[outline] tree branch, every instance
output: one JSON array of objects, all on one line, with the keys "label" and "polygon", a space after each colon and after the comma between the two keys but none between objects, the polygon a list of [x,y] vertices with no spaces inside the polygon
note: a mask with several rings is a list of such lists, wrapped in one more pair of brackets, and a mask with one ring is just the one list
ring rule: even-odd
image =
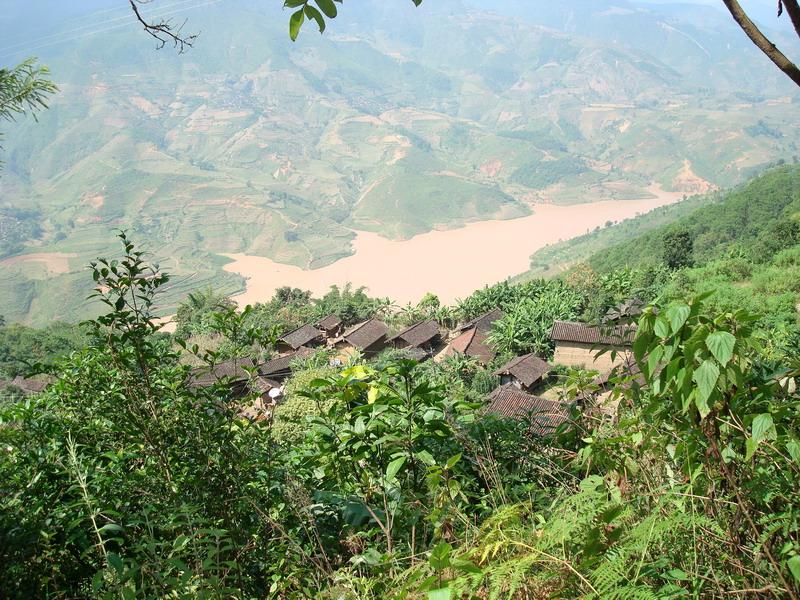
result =
[{"label": "tree branch", "polygon": [[[782,71],[797,85],[800,86],[800,69],[781,52],[760,30],[747,15],[737,0],[722,0],[737,23],[757,47]],[[793,8],[797,8],[797,0],[784,0],[784,4],[787,8],[787,13],[789,4],[794,4]]]},{"label": "tree branch", "polygon": [[137,19],[142,25],[146,32],[158,41],[158,49],[162,48],[168,43],[172,43],[173,47],[177,48],[179,54],[184,53],[186,49],[192,47],[197,34],[193,34],[186,36],[183,35],[182,31],[186,21],[176,28],[169,20],[162,20],[158,22],[149,22],[142,17],[138,8],[137,3],[146,3],[151,0],[129,0],[130,5]]},{"label": "tree branch", "polygon": [[787,12],[797,34],[800,38],[800,4],[798,4],[798,0],[779,0],[779,17],[781,6]]}]

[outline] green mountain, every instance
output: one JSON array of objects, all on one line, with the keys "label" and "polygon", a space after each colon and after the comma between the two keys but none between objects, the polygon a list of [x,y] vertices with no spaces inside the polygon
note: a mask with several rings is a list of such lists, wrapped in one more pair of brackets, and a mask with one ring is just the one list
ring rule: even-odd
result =
[{"label": "green mountain", "polygon": [[[62,91],[38,123],[24,122],[8,128],[0,190],[0,256],[13,257],[0,263],[0,302],[9,318],[40,323],[54,318],[75,319],[89,315],[82,267],[95,256],[109,252],[114,228],[126,228],[165,261],[177,278],[166,299],[172,305],[189,290],[209,284],[228,294],[242,287],[241,279],[221,270],[224,253],[243,252],[313,269],[350,254],[354,230],[370,230],[396,239],[484,219],[513,218],[530,213],[533,201],[567,203],[647,197],[655,185],[689,194],[738,183],[769,162],[797,154],[797,93],[745,45],[724,14],[699,7],[687,11],[629,3],[584,2],[574,7],[495,3],[482,7],[455,1],[427,3],[417,10],[399,3],[372,2],[347,8],[323,37],[307,27],[297,45],[286,40],[286,15],[270,3],[242,1],[213,4],[188,12],[187,28],[203,32],[193,49],[184,55],[154,50],[149,39],[131,24],[125,11],[66,15],[57,2],[44,17],[36,10],[36,35],[23,27],[1,32],[9,44],[22,43],[2,60],[14,60],[30,47],[50,66]],[[33,22],[34,10],[16,7],[17,23]],[[20,252],[45,255],[41,262],[13,260]]]}]

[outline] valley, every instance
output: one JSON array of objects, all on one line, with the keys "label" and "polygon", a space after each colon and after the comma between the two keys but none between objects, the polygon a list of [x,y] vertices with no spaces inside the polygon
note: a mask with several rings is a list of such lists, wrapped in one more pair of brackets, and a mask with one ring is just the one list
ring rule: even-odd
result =
[{"label": "valley", "polygon": [[654,199],[599,201],[577,205],[534,204],[531,215],[511,220],[491,220],[468,224],[461,228],[428,232],[406,240],[391,240],[372,232],[356,231],[352,254],[328,266],[310,270],[279,263],[268,258],[243,254],[227,254],[234,261],[225,265],[224,270],[245,277],[245,292],[232,296],[241,306],[269,301],[278,287],[289,286],[311,291],[316,296],[323,296],[330,286],[350,282],[357,286],[365,286],[371,295],[390,298],[399,305],[415,303],[428,292],[435,292],[443,303],[452,304],[477,289],[519,274],[528,269],[530,255],[546,246],[647,212],[653,209],[680,201],[682,193],[658,191]]}]

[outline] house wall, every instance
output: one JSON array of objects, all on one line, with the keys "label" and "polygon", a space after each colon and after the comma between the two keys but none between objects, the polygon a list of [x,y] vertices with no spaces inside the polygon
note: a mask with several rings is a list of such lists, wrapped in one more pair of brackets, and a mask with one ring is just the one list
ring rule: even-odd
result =
[{"label": "house wall", "polygon": [[373,344],[363,350],[364,355],[368,356],[372,356],[379,353],[387,347],[387,341],[385,337],[383,337]]},{"label": "house wall", "polygon": [[501,375],[500,380],[500,384],[503,385],[511,384],[518,389],[522,389],[522,385],[520,381],[515,377],[511,375]]},{"label": "house wall", "polygon": [[[610,349],[614,347],[572,342],[557,342],[553,362],[562,365],[570,367],[583,367],[603,372],[607,371],[616,366],[623,363],[624,357],[631,349],[618,347],[616,357],[612,360]],[[602,349],[610,350],[598,357],[594,356]]]}]

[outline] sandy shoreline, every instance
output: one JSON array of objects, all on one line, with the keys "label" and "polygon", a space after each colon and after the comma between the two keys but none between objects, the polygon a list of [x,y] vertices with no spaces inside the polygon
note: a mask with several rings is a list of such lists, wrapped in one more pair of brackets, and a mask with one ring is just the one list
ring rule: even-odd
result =
[{"label": "sandy shoreline", "polygon": [[279,286],[290,286],[310,290],[317,296],[325,293],[332,284],[342,285],[347,282],[368,287],[370,295],[390,298],[401,305],[417,301],[428,291],[436,293],[444,303],[453,303],[456,299],[466,297],[474,290],[518,274],[529,269],[529,256],[546,245],[581,235],[609,221],[619,221],[680,200],[682,193],[659,192],[658,198],[642,200],[607,201],[567,206],[543,204],[534,205],[534,215],[511,220],[477,222],[458,229],[425,233],[403,241],[392,241],[371,232],[358,231],[353,244],[354,254],[326,267],[310,270],[275,262],[268,258],[238,254],[225,255],[234,261],[226,265],[224,270],[242,275],[247,279],[246,291],[234,299],[241,305],[268,301]]}]

